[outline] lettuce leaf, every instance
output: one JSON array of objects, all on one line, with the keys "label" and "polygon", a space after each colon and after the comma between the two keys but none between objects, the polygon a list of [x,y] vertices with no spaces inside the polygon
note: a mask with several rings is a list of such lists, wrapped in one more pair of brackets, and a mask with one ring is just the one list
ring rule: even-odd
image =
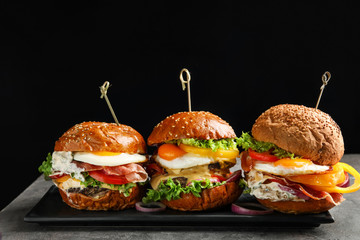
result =
[{"label": "lettuce leaf", "polygon": [[149,189],[146,196],[141,200],[145,203],[160,201],[165,199],[169,201],[172,200],[180,199],[181,192],[185,194],[190,193],[197,197],[201,197],[200,193],[202,190],[215,187],[220,186],[226,183],[225,181],[218,183],[211,183],[209,179],[203,180],[194,180],[188,185],[184,187],[181,186],[180,182],[175,183],[170,177],[166,182],[164,181],[160,183],[157,190]]},{"label": "lettuce leaf", "polygon": [[49,174],[50,176],[52,173],[52,157],[51,153],[48,153],[48,154],[45,161],[43,161],[41,166],[39,166],[38,170],[39,172],[44,174],[44,178],[47,180],[51,179],[49,178]]},{"label": "lettuce leaf", "polygon": [[215,152],[219,149],[226,150],[236,150],[237,148],[237,144],[235,139],[231,138],[215,140],[213,139],[206,140],[202,140],[191,138],[188,138],[184,139],[180,139],[172,140],[166,143],[171,143],[179,145],[182,144],[180,143],[184,144],[201,148],[208,148],[213,149],[211,150]]},{"label": "lettuce leaf", "polygon": [[249,133],[245,133],[243,131],[241,137],[237,138],[236,141],[237,145],[246,150],[250,148],[255,151],[260,153],[272,150],[272,154],[280,158],[289,158],[293,159],[301,157],[299,156],[298,156],[293,153],[292,153],[280,148],[274,144],[272,143],[260,141],[255,140]]}]

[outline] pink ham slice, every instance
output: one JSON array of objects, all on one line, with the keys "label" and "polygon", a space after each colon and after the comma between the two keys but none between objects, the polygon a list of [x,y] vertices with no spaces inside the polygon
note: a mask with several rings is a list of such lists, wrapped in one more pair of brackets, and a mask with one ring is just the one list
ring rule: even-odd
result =
[{"label": "pink ham slice", "polygon": [[302,194],[297,196],[306,200],[308,200],[304,196],[304,195],[315,200],[318,200],[325,199],[328,201],[332,202],[332,204],[337,205],[341,203],[344,199],[340,193],[329,193],[322,191],[318,191],[310,188],[304,185],[296,183],[290,181],[285,178],[278,177],[273,175],[273,179],[269,179],[268,181],[276,182],[293,190],[294,193],[299,192],[303,193]]},{"label": "pink ham slice", "polygon": [[75,163],[77,167],[82,168],[87,172],[92,171],[103,170],[104,173],[108,175],[124,176],[129,182],[143,182],[147,180],[148,176],[146,172],[143,168],[143,167],[138,164],[132,163],[123,165],[115,166],[99,166],[86,163],[73,160],[73,163]]}]

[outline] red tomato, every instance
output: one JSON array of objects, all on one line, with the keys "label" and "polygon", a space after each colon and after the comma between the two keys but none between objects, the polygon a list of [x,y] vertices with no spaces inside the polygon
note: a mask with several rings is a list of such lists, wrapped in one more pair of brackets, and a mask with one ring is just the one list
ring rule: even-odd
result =
[{"label": "red tomato", "polygon": [[162,144],[158,149],[158,155],[163,159],[170,161],[183,155],[187,153],[186,152],[174,144]]},{"label": "red tomato", "polygon": [[249,148],[248,150],[250,157],[256,160],[271,162],[273,162],[279,160],[279,158],[273,155],[268,152],[259,153]]},{"label": "red tomato", "polygon": [[119,185],[121,184],[125,184],[129,182],[124,176],[111,175],[107,175],[103,170],[99,170],[95,171],[89,171],[89,175],[95,179],[101,182],[103,182],[109,184],[115,184]]},{"label": "red tomato", "polygon": [[216,178],[218,178],[220,182],[226,181],[226,178],[222,176],[214,174],[212,174],[211,177]]}]

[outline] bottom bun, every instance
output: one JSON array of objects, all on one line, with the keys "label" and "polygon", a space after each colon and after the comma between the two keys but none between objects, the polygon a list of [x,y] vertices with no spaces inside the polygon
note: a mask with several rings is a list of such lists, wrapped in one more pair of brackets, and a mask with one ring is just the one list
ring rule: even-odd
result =
[{"label": "bottom bun", "polygon": [[64,202],[70,206],[70,207],[75,208],[81,210],[91,210],[95,211],[104,210],[121,210],[134,207],[135,203],[141,200],[144,192],[142,188],[138,186],[134,186],[129,196],[125,198],[124,194],[123,194],[116,190],[111,190],[107,191],[103,197],[97,198],[93,198],[80,193],[67,193],[59,187],[60,194]]},{"label": "bottom bun", "polygon": [[326,199],[317,200],[311,199],[304,201],[306,202],[286,201],[281,201],[273,202],[269,200],[265,199],[257,199],[259,203],[260,203],[264,206],[277,211],[285,213],[294,214],[298,214],[319,213],[324,212],[336,206],[337,205],[333,202]]},{"label": "bottom bun", "polygon": [[206,189],[201,192],[201,197],[197,197],[190,193],[184,194],[183,192],[180,199],[168,201],[169,200],[161,200],[167,207],[177,210],[184,211],[200,211],[217,208],[227,205],[233,202],[238,199],[242,192],[242,190],[239,186],[238,182],[230,182],[223,185],[214,188]]}]

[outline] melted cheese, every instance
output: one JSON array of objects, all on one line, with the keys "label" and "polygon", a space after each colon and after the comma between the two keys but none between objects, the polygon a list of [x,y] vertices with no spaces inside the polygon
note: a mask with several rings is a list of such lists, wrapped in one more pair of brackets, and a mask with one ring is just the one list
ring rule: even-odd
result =
[{"label": "melted cheese", "polygon": [[210,178],[211,178],[211,175],[207,165],[200,165],[202,166],[191,167],[193,168],[179,169],[167,169],[168,173],[168,175],[163,175],[155,176],[151,179],[150,183],[153,189],[157,189],[158,185],[162,182],[160,181],[165,181],[170,178],[182,177],[186,177],[188,180],[188,182],[195,180]]}]

